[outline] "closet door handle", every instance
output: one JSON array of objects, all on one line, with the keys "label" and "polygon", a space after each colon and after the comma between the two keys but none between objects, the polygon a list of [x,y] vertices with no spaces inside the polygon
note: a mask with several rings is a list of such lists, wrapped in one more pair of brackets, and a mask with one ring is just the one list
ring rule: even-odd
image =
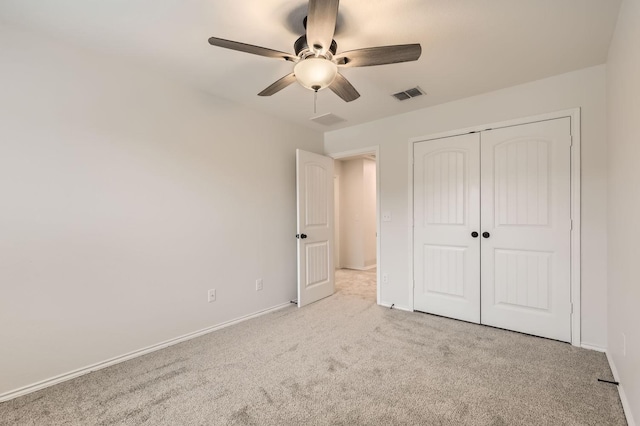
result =
[{"label": "closet door handle", "polygon": [[477,238],[479,235],[479,233],[475,231],[471,233],[471,235],[473,238]]},{"label": "closet door handle", "polygon": [[483,232],[482,235],[484,238],[488,238],[490,237],[490,233],[488,232]]}]

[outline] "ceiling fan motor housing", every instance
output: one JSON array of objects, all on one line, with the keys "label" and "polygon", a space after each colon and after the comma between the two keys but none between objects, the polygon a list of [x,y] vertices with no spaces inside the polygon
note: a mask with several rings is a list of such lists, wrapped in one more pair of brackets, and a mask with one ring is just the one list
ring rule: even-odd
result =
[{"label": "ceiling fan motor housing", "polygon": [[[294,50],[297,56],[303,58],[307,56],[314,55],[315,57],[315,52],[310,49],[308,45],[306,35],[303,35],[297,39],[294,44]],[[337,51],[337,43],[333,39],[327,53],[331,52],[331,56],[335,55]]]}]

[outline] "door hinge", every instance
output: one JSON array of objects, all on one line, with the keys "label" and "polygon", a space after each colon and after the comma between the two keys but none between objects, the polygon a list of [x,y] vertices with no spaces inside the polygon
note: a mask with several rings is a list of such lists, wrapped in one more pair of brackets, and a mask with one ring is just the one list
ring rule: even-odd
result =
[{"label": "door hinge", "polygon": [[569,146],[572,146],[573,142],[573,138],[572,135],[569,135]]},{"label": "door hinge", "polygon": [[573,314],[574,310],[573,305],[573,303],[570,303],[570,314]]},{"label": "door hinge", "polygon": [[570,230],[573,230],[573,219],[570,219]]}]

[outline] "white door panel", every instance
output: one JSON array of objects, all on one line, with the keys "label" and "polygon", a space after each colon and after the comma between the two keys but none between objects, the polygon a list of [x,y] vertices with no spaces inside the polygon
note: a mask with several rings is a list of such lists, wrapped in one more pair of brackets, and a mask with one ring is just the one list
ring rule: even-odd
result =
[{"label": "white door panel", "polygon": [[[557,119],[423,142],[414,145],[414,309],[426,312],[569,342],[571,338],[570,249],[571,228],[570,193],[570,118]],[[482,235],[478,238],[470,236],[475,230]]]},{"label": "white door panel", "polygon": [[479,231],[479,134],[470,134],[443,139],[423,142],[414,145],[414,309],[477,323],[480,321],[479,238],[472,237],[470,233]]},{"label": "white door panel", "polygon": [[320,155],[296,149],[297,196],[298,280],[298,306],[300,307],[328,296],[334,293],[334,275],[333,240],[334,236],[333,181],[333,159]]},{"label": "white door panel", "polygon": [[482,232],[488,232],[489,236],[481,241],[482,323],[499,327],[565,341],[571,341],[570,315],[570,118],[565,118],[481,132],[482,194],[481,218]]}]

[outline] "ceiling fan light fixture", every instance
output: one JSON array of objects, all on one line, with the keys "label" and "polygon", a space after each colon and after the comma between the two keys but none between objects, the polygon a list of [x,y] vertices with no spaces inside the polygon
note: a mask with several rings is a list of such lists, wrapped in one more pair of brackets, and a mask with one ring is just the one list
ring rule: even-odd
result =
[{"label": "ceiling fan light fixture", "polygon": [[321,57],[311,57],[302,60],[295,65],[294,69],[294,73],[297,80],[302,86],[316,92],[329,86],[334,80],[338,72],[337,65],[328,59]]}]

